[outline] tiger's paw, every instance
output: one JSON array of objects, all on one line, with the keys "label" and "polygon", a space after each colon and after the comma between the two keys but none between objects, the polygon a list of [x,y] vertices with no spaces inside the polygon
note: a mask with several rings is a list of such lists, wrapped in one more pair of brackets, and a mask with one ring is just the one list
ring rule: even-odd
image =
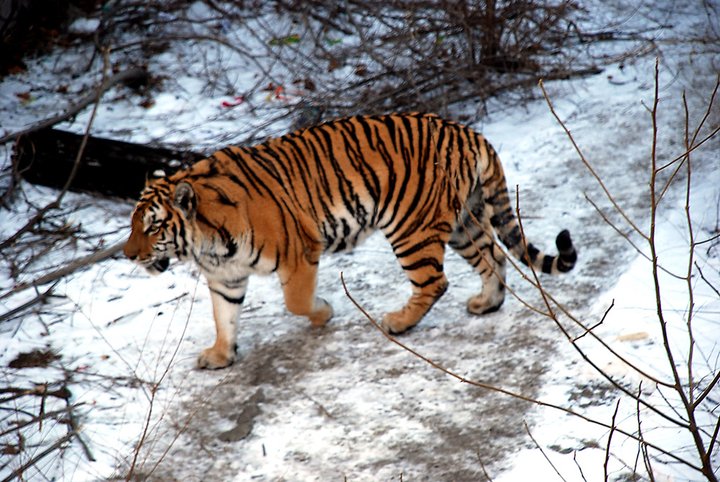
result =
[{"label": "tiger's paw", "polygon": [[467,311],[472,314],[479,315],[491,313],[497,311],[502,305],[504,301],[504,294],[501,291],[493,296],[482,293],[469,299],[467,303]]},{"label": "tiger's paw", "polygon": [[198,368],[205,369],[217,369],[224,368],[232,364],[235,359],[235,355],[234,351],[224,352],[216,349],[214,346],[203,350],[199,356],[197,362]]},{"label": "tiger's paw", "polygon": [[331,319],[334,313],[331,305],[321,298],[316,298],[316,306],[320,306],[309,316],[309,318],[313,327],[321,327],[325,326],[327,322]]},{"label": "tiger's paw", "polygon": [[381,323],[381,327],[386,333],[393,334],[400,334],[415,326],[418,321],[408,320],[408,318],[404,312],[404,310],[399,310],[401,311],[392,312],[385,315]]}]

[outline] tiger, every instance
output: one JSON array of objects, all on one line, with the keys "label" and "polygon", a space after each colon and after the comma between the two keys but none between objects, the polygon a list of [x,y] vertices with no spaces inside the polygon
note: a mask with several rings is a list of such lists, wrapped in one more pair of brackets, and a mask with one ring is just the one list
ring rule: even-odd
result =
[{"label": "tiger", "polygon": [[313,327],[323,327],[334,314],[331,305],[316,294],[318,266],[321,254],[349,251],[378,229],[384,234],[412,287],[411,295],[402,308],[385,314],[380,325],[389,334],[399,334],[416,325],[449,287],[443,267],[445,250],[448,245],[469,263],[480,276],[483,289],[467,301],[467,312],[479,315],[499,310],[505,298],[506,254],[496,241],[496,236],[515,258],[539,271],[552,274],[569,272],[576,264],[577,254],[567,229],[556,235],[557,255],[545,254],[525,240],[511,204],[504,172],[497,153],[483,136],[463,124],[425,113],[400,113],[340,118],[300,130],[251,146],[229,145],[185,169],[148,181],[131,216],[131,232],[123,250],[125,255],[154,274],[167,270],[171,259],[193,260],[208,283],[217,337],[213,345],[201,351],[196,363],[201,368],[215,369],[229,366],[235,361],[237,320],[251,274],[278,274],[288,312],[308,318]]}]

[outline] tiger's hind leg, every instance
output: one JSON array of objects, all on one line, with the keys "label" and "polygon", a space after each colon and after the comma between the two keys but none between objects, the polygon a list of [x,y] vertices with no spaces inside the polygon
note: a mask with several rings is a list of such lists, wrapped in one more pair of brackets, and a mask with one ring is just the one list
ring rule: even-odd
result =
[{"label": "tiger's hind leg", "polygon": [[448,233],[420,233],[413,233],[413,237],[391,241],[394,252],[412,285],[412,294],[403,308],[397,311],[386,314],[383,319],[382,326],[388,332],[398,334],[416,325],[429,310],[432,306],[444,293],[448,286],[448,282],[443,270],[444,250]]},{"label": "tiger's hind leg", "polygon": [[489,219],[484,216],[482,202],[473,207],[473,215],[464,212],[450,238],[449,245],[459,254],[481,275],[483,291],[467,300],[467,310],[474,314],[483,314],[497,311],[504,302],[505,292],[506,255],[494,240],[492,227]]}]

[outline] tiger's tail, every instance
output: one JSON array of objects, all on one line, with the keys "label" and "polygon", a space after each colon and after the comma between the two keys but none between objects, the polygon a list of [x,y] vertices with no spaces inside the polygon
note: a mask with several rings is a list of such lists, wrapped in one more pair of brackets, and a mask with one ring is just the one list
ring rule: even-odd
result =
[{"label": "tiger's tail", "polygon": [[577,259],[577,254],[568,230],[561,231],[557,236],[555,242],[558,254],[554,255],[545,254],[524,238],[518,221],[515,215],[510,198],[503,169],[497,154],[490,145],[486,143],[487,151],[483,169],[480,178],[480,184],[490,222],[498,237],[512,255],[523,263],[545,273],[552,274],[565,273],[573,269]]}]

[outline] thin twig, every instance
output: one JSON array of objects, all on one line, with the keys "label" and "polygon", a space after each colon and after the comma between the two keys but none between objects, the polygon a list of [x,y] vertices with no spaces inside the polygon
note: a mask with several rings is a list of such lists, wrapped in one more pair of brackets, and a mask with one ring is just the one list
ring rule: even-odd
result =
[{"label": "thin twig", "polygon": [[[688,303],[686,324],[688,339],[688,353],[686,362],[688,381],[688,397],[690,405],[694,407],[694,401],[695,383],[693,371],[693,364],[695,348],[695,341],[693,329],[693,323],[695,308],[693,279],[692,279],[695,256],[695,238],[693,230],[693,223],[690,210],[690,200],[692,181],[692,165],[690,153],[688,154],[684,161],[687,171],[685,195],[685,204],[684,208],[686,219],[686,223],[689,239],[688,244],[689,248],[687,269],[685,278],[688,296]],[[688,150],[699,130],[700,126],[698,126],[692,141],[689,137],[689,111],[685,91],[682,96],[685,117],[684,130],[684,138],[686,150]],[[709,114],[709,110],[699,124],[702,125]]]},{"label": "thin twig", "polygon": [[702,280],[707,284],[710,289],[714,291],[716,295],[720,298],[720,291],[713,285],[710,282],[705,276],[697,262],[695,262],[695,267],[697,270]]},{"label": "thin twig", "polygon": [[485,478],[486,478],[487,482],[493,482],[493,480],[489,474],[482,459],[481,455],[479,450],[476,450],[476,456],[478,460],[478,462]]},{"label": "thin twig", "polygon": [[690,154],[706,142],[715,136],[720,130],[720,126],[716,127],[713,131],[700,141],[696,143],[700,131],[713,111],[713,108],[720,84],[720,76],[719,74],[713,91],[708,102],[708,105],[704,114],[694,131],[692,139],[689,138],[689,114],[685,94],[683,91],[683,101],[685,112],[685,153],[664,166],[658,168],[658,173],[673,164],[679,160],[681,161],[667,180],[658,198],[658,202],[660,202],[685,163],[690,161]]},{"label": "thin twig", "polygon": [[50,396],[65,400],[70,399],[70,393],[66,386],[62,386],[55,390],[49,390],[47,383],[39,384],[32,388],[7,387],[0,389],[0,393],[7,393],[14,394],[0,400],[0,403],[6,403],[24,396],[35,396],[43,398]]},{"label": "thin twig", "polygon": [[571,312],[561,303],[553,297],[552,293],[547,293],[547,297],[551,300],[558,309],[574,323],[585,331],[606,350],[620,361],[641,375],[659,386],[670,388],[674,388],[674,385],[658,378],[640,367],[621,354],[600,337],[592,331],[588,331],[587,327]]},{"label": "thin twig", "polygon": [[583,472],[582,468],[577,459],[577,450],[573,450],[573,461],[575,464],[580,474],[581,479],[582,477],[583,482],[588,482],[586,477]]},{"label": "thin twig", "polygon": [[[701,241],[697,241],[694,246],[699,246],[706,243],[710,243],[718,239],[720,239],[720,233],[717,234],[709,237]],[[716,231],[718,228],[716,223],[716,225]]]},{"label": "thin twig", "polygon": [[611,428],[608,436],[605,453],[604,464],[603,462],[604,478],[605,482],[608,482],[609,478],[609,474],[608,469],[610,457],[610,451],[612,440],[613,435],[616,429],[616,419],[619,408],[620,403],[620,399],[618,399],[614,412],[611,419]]},{"label": "thin twig", "polygon": [[[649,478],[653,482],[654,482],[654,477],[651,460],[647,448],[647,446],[642,443],[639,443],[639,450],[642,455],[643,463]],[[636,405],[636,416],[638,428],[638,437],[642,440],[644,440],[642,429],[641,408],[639,402]],[[642,381],[638,387],[638,394],[642,393]]]},{"label": "thin twig", "polygon": [[714,376],[712,380],[701,393],[701,394],[696,397],[693,405],[693,409],[697,408],[702,402],[713,390],[720,380],[720,370]]},{"label": "thin twig", "polygon": [[29,288],[35,288],[51,282],[56,282],[62,278],[71,274],[81,269],[109,258],[121,251],[126,241],[121,241],[109,247],[72,261],[60,268],[44,275],[32,281],[19,284],[0,296],[0,300]]},{"label": "thin twig", "polygon": [[720,126],[715,128],[708,134],[699,141],[691,146],[690,148],[672,160],[665,165],[658,168],[658,172],[660,172],[678,161],[680,161],[716,136],[720,131]]},{"label": "thin twig", "polygon": [[335,417],[329,412],[325,406],[310,396],[304,391],[300,389],[296,389],[295,392],[299,395],[305,398],[314,404],[320,413],[326,417],[330,419],[335,419]]},{"label": "thin twig", "polygon": [[558,469],[553,463],[545,452],[544,450],[533,436],[526,421],[523,421],[524,426],[528,435],[536,447],[561,480],[567,482]]},{"label": "thin twig", "polygon": [[572,343],[576,343],[577,341],[585,336],[599,326],[603,324],[608,315],[615,304],[615,300],[613,298],[610,305],[606,310],[601,319],[601,320],[594,325],[586,329],[582,334],[575,337],[572,341]]},{"label": "thin twig", "polygon": [[[542,298],[547,310],[547,316],[555,321],[559,325],[558,319],[552,307],[546,291],[542,286],[540,279],[534,265],[532,262],[528,262],[528,266],[534,279],[537,288]],[[520,236],[525,256],[527,260],[530,260],[529,248],[523,225],[523,219],[520,208],[520,190],[518,185],[516,185],[516,215],[520,232]]]},{"label": "thin twig", "polygon": [[3,437],[11,433],[33,424],[39,421],[41,417],[45,419],[55,418],[58,415],[66,413],[74,408],[85,404],[85,402],[81,402],[76,404],[67,406],[57,410],[45,412],[41,415],[34,416],[31,418],[21,421],[14,422],[12,427],[0,432],[0,437]]},{"label": "thin twig", "polygon": [[610,226],[614,231],[622,237],[640,254],[649,259],[640,247],[631,239],[629,235],[622,230],[619,226],[609,219],[609,218],[592,199],[587,193],[584,196],[585,198],[595,210],[602,218],[604,222]]},{"label": "thin twig", "polygon": [[81,435],[79,428],[79,424],[77,418],[73,409],[74,406],[68,405],[69,411],[69,423],[72,431],[75,435],[76,440],[79,442],[88,461],[95,462],[96,460],[90,448],[84,439]]},{"label": "thin twig", "polygon": [[715,422],[715,426],[712,434],[707,445],[707,453],[712,454],[714,450],[717,443],[720,432],[720,417]]},{"label": "thin twig", "polygon": [[44,303],[51,295],[53,290],[57,285],[58,282],[56,282],[44,292],[40,293],[32,299],[15,308],[12,309],[0,315],[0,323],[9,319],[13,318],[16,314],[21,313],[33,306],[40,303]]}]

